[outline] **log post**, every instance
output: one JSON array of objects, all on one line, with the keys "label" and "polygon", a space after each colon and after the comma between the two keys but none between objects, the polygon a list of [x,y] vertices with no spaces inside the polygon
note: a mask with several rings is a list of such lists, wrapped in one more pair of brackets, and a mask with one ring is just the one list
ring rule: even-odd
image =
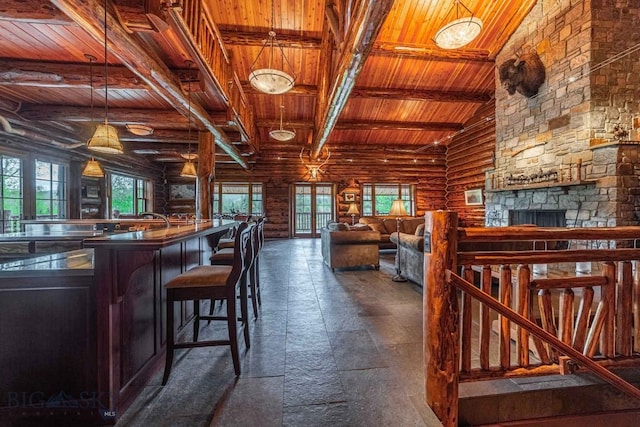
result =
[{"label": "log post", "polygon": [[215,144],[213,139],[213,135],[209,132],[198,132],[198,167],[197,172],[198,176],[197,185],[196,214],[196,218],[201,219],[212,219],[212,193],[210,188],[210,184],[213,180],[215,173]]},{"label": "log post", "polygon": [[423,332],[424,367],[427,403],[445,426],[458,426],[458,394],[459,372],[459,312],[456,288],[447,283],[446,274],[449,269],[455,272],[456,265],[458,213],[447,211],[432,211],[425,214],[424,252],[424,283],[423,316],[424,314]]}]

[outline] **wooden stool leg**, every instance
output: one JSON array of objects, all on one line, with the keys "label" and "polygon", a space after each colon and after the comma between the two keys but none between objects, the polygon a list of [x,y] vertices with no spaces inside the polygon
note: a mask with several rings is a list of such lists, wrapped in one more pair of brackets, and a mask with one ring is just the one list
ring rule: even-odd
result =
[{"label": "wooden stool leg", "polygon": [[241,318],[246,349],[250,348],[248,309],[247,283],[247,279],[246,275],[243,275],[240,280],[240,298]]},{"label": "wooden stool leg", "polygon": [[174,299],[172,290],[167,290],[166,329],[167,327],[166,351],[165,368],[162,381],[162,386],[167,383],[170,373],[172,365],[174,353]]},{"label": "wooden stool leg", "polygon": [[232,289],[232,294],[228,295],[227,302],[227,317],[229,336],[230,343],[235,374],[238,376],[240,375],[240,367],[237,334],[236,317],[235,286]]},{"label": "wooden stool leg", "polygon": [[255,263],[254,263],[250,272],[249,284],[251,291],[251,296],[252,304],[253,308],[254,318],[258,319],[258,308],[257,304],[256,285],[256,267]]},{"label": "wooden stool leg", "polygon": [[255,260],[255,269],[256,285],[257,297],[258,305],[261,306],[260,284],[259,261],[259,255]]},{"label": "wooden stool leg", "polygon": [[200,325],[199,326],[200,316],[200,300],[194,300],[194,311],[193,332],[193,342],[197,342],[198,341]]}]

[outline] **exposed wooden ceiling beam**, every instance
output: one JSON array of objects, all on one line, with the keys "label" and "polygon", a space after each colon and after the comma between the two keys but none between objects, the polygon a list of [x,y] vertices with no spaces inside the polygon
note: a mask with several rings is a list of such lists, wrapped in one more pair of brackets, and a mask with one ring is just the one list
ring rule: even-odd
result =
[{"label": "exposed wooden ceiling beam", "polygon": [[[60,88],[83,87],[91,87],[91,82],[89,76],[93,73],[93,88],[100,88],[108,84],[110,89],[123,90],[150,90],[146,83],[126,67],[119,65],[109,65],[108,74],[108,82],[105,82],[104,68],[103,64],[95,64],[91,66],[87,64],[16,60],[0,59],[0,85]],[[189,70],[185,69],[175,69],[171,72],[176,76],[188,76]],[[199,85],[193,85],[193,92],[200,91]],[[182,86],[186,89],[186,82],[181,82]]]},{"label": "exposed wooden ceiling beam", "polygon": [[[128,123],[134,123],[145,124],[155,128],[168,129],[187,129],[188,119],[176,110],[170,110],[122,108],[109,107],[109,123],[117,125],[124,125]],[[103,113],[102,109],[97,109],[92,113],[91,107],[83,107],[52,105],[28,104],[21,107],[19,111],[20,116],[28,120],[45,122],[50,121],[83,122],[97,121]],[[228,125],[226,112],[208,112],[210,117],[220,128]]]},{"label": "exposed wooden ceiling beam", "polygon": [[[317,86],[313,85],[309,85],[299,84],[296,83],[292,89],[285,93],[286,96],[293,95],[297,95],[316,96],[317,92]],[[265,95],[264,93],[257,90],[251,86],[249,82],[246,80],[241,82],[242,89],[246,94],[261,95],[259,94]],[[270,94],[265,96],[271,96]]]},{"label": "exposed wooden ceiling beam", "polygon": [[[397,56],[419,59],[426,59],[446,61],[467,61],[490,62],[494,61],[486,50],[464,48],[453,50],[446,50],[438,48],[435,44],[423,45],[412,45],[384,42],[377,42],[373,44],[372,55]],[[264,32],[235,31],[221,26],[221,32],[224,43],[229,46],[260,46],[264,43],[268,30]],[[277,33],[277,39],[281,46],[302,49],[321,49],[322,40],[321,34],[313,35],[296,35]]]},{"label": "exposed wooden ceiling beam", "polygon": [[[106,25],[108,29],[108,36],[110,52],[162,97],[184,115],[188,114],[190,108],[191,115],[202,123],[204,127],[214,135],[216,143],[244,168],[248,168],[248,164],[222,131],[216,127],[205,109],[197,102],[190,102],[168,67],[135,40],[120,24],[112,12],[108,12]],[[51,0],[52,3],[79,25],[97,41],[104,42],[105,36],[104,22],[105,10],[103,5],[94,1],[87,3],[81,0]]]},{"label": "exposed wooden ceiling beam", "polygon": [[[86,64],[56,63],[49,63],[30,61],[19,61],[0,59],[0,85],[15,85],[37,87],[88,87],[90,83],[88,78],[90,67]],[[362,98],[374,98],[417,101],[462,102],[473,102],[482,103],[491,99],[492,92],[482,92],[423,90],[392,88],[369,88],[356,86],[351,93],[351,97]],[[108,86],[112,89],[149,90],[148,86],[135,74],[125,67],[121,66],[109,66]],[[296,85],[287,95],[300,95],[317,96],[317,87],[313,85]],[[99,66],[93,66],[93,84],[95,88],[105,87],[103,67]],[[242,85],[246,93],[259,94],[246,80]],[[172,70],[175,75],[186,74],[187,70]]]},{"label": "exposed wooden ceiling beam", "polygon": [[316,129],[310,154],[312,159],[318,158],[334,127],[340,114],[344,108],[361,70],[370,53],[376,38],[393,4],[393,0],[369,0],[361,3],[355,12],[344,41],[343,51],[337,62],[337,69],[329,91],[325,112],[321,114],[323,120],[320,128]]},{"label": "exposed wooden ceiling beam", "polygon": [[490,100],[493,95],[493,91],[479,92],[461,91],[429,90],[390,88],[375,88],[355,87],[351,94],[351,98],[373,98],[414,101],[456,102],[463,102],[484,103]]},{"label": "exposed wooden ceiling beam", "polygon": [[[335,125],[334,129],[339,130],[396,130],[419,131],[458,131],[464,128],[461,123],[438,122],[413,122],[391,121],[351,121],[339,120]],[[287,128],[302,129],[311,129],[314,125],[313,121],[298,120],[286,121]],[[256,126],[262,128],[270,128],[277,127],[279,123],[271,120],[264,120],[256,123]]]}]

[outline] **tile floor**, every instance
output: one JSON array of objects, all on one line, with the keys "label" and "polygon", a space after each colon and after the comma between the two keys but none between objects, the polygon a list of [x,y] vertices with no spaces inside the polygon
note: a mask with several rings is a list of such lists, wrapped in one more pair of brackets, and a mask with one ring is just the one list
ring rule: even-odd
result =
[{"label": "tile floor", "polygon": [[[251,322],[251,349],[241,348],[242,375],[235,378],[228,347],[205,348],[179,351],[168,384],[160,387],[159,373],[118,422],[117,426],[190,426],[440,426],[439,421],[425,403],[422,363],[422,297],[420,289],[410,283],[397,283],[390,281],[393,274],[393,253],[383,254],[380,272],[372,269],[344,269],[333,272],[322,263],[319,239],[268,240],[261,255],[262,306],[259,319]],[[204,324],[201,333],[202,338],[227,334],[224,322],[214,322],[209,325]]]}]

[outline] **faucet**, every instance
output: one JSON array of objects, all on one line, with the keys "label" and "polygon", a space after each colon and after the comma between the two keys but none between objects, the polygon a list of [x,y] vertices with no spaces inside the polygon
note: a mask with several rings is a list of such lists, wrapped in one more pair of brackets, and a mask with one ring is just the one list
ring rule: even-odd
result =
[{"label": "faucet", "polygon": [[161,219],[166,223],[167,228],[171,226],[169,219],[164,215],[158,213],[145,211],[146,212],[143,212],[139,213],[139,217],[151,216],[154,217]]}]

